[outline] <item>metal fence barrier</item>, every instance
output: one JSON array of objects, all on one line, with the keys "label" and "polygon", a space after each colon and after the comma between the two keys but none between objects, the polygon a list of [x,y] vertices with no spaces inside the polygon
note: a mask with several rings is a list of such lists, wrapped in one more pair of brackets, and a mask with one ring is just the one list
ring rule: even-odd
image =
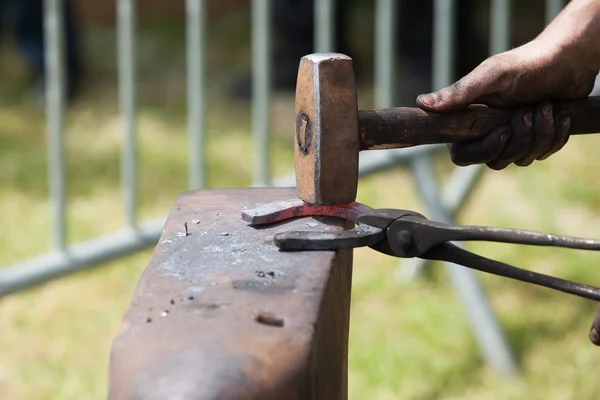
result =
[{"label": "metal fence barrier", "polygon": [[[44,17],[46,40],[48,86],[46,90],[48,153],[49,211],[52,217],[52,252],[28,260],[24,260],[0,269],[0,297],[156,245],[165,219],[139,222],[137,217],[136,118],[137,99],[136,72],[136,0],[117,0],[118,77],[120,109],[125,128],[121,159],[121,182],[126,225],[113,234],[66,246],[66,189],[63,140],[65,107],[64,38],[62,15],[63,0],[44,0]],[[428,156],[446,146],[434,146],[370,152],[360,155],[360,176],[372,174],[382,170],[403,165],[412,170],[420,195],[433,218],[443,221],[451,221],[484,171],[481,166],[456,169],[447,187],[440,189]],[[294,176],[272,178],[269,167],[269,110],[271,87],[270,38],[271,0],[252,0],[252,130],[256,146],[254,186],[294,186]],[[187,64],[189,159],[189,188],[198,189],[205,187],[205,84],[206,0],[187,0]],[[500,372],[511,376],[518,372],[518,367],[492,309],[473,271],[446,264],[452,283],[461,297],[470,320],[474,334],[487,361]],[[375,5],[375,107],[394,107],[394,65],[396,58],[396,0],[376,0]],[[454,17],[457,6],[453,0],[434,0],[433,87],[437,89],[452,83],[453,74]],[[511,0],[491,0],[490,31],[490,51],[495,54],[510,47]],[[333,51],[333,32],[334,0],[315,0],[315,52]],[[565,4],[565,0],[546,0],[546,21],[550,21]],[[407,270],[418,271],[424,262],[418,260]]]}]

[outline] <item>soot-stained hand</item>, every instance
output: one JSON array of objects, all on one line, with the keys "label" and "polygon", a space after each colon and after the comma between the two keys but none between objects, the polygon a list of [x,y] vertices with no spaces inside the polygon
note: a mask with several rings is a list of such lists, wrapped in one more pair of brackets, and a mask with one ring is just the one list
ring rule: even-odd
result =
[{"label": "soot-stained hand", "polygon": [[513,163],[519,166],[528,166],[536,160],[544,160],[564,147],[569,137],[571,122],[570,115],[553,112],[553,102],[561,100],[573,100],[587,97],[593,88],[598,69],[589,63],[583,62],[572,47],[558,45],[551,40],[537,39],[520,47],[488,58],[469,74],[453,84],[436,92],[420,95],[416,103],[424,110],[440,113],[448,113],[466,108],[472,104],[482,104],[493,107],[507,107],[516,108],[509,125],[498,127],[478,140],[463,144],[453,144],[449,146],[451,157],[454,163],[461,166],[483,163],[496,170],[500,170]]},{"label": "soot-stained hand", "polygon": [[513,163],[518,166],[529,166],[536,160],[544,160],[564,147],[570,137],[571,119],[569,115],[562,113],[554,113],[552,103],[544,100],[533,107],[520,107],[513,114],[509,125],[499,126],[479,140],[470,142],[449,145],[451,159],[457,165],[462,166],[485,163],[490,169],[501,170]]}]

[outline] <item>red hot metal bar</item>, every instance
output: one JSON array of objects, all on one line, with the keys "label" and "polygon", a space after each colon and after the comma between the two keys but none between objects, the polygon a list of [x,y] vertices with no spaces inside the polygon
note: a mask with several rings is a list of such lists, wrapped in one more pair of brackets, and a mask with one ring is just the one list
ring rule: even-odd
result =
[{"label": "red hot metal bar", "polygon": [[308,203],[296,198],[292,200],[282,201],[261,205],[251,210],[247,210],[242,213],[243,219],[252,224],[261,225],[284,221],[299,217],[314,216],[325,216],[341,218],[356,223],[359,216],[368,212],[374,211],[371,207],[357,202],[339,205],[327,206],[329,205],[316,205]]},{"label": "red hot metal bar", "polygon": [[274,234],[291,230],[319,230],[325,232],[341,232],[349,223],[337,218],[296,219],[277,224],[255,228],[240,218],[240,211],[296,196],[295,189],[254,188],[207,190],[186,193],[180,196],[168,218],[150,263],[142,275],[111,351],[109,395],[110,400],[175,398],[180,399],[347,399],[347,361],[352,255],[352,250],[313,252],[281,252],[273,244]]}]

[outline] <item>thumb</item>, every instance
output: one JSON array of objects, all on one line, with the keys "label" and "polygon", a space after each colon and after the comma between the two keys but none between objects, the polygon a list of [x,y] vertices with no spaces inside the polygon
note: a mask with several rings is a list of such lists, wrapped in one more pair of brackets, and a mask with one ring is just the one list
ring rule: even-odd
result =
[{"label": "thumb", "polygon": [[442,113],[455,111],[463,109],[476,102],[487,94],[493,81],[492,77],[487,67],[483,64],[461,79],[451,85],[432,93],[422,94],[417,97],[416,101],[418,106],[427,111]]}]

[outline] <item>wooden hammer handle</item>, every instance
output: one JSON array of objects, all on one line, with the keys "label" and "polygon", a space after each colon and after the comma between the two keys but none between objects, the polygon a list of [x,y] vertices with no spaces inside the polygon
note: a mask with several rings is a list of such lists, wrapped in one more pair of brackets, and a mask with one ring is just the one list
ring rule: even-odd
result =
[{"label": "wooden hammer handle", "polygon": [[[360,137],[360,149],[365,150],[398,148],[429,144],[466,142],[474,140],[486,134],[499,125],[508,124],[514,109],[508,108],[490,108],[479,105],[473,105],[462,111],[446,114],[440,114],[424,111],[418,108],[397,108],[362,110],[358,113]],[[553,103],[555,115],[566,111],[571,118],[571,134],[579,134],[600,133],[600,97],[589,97],[581,100]]]}]

